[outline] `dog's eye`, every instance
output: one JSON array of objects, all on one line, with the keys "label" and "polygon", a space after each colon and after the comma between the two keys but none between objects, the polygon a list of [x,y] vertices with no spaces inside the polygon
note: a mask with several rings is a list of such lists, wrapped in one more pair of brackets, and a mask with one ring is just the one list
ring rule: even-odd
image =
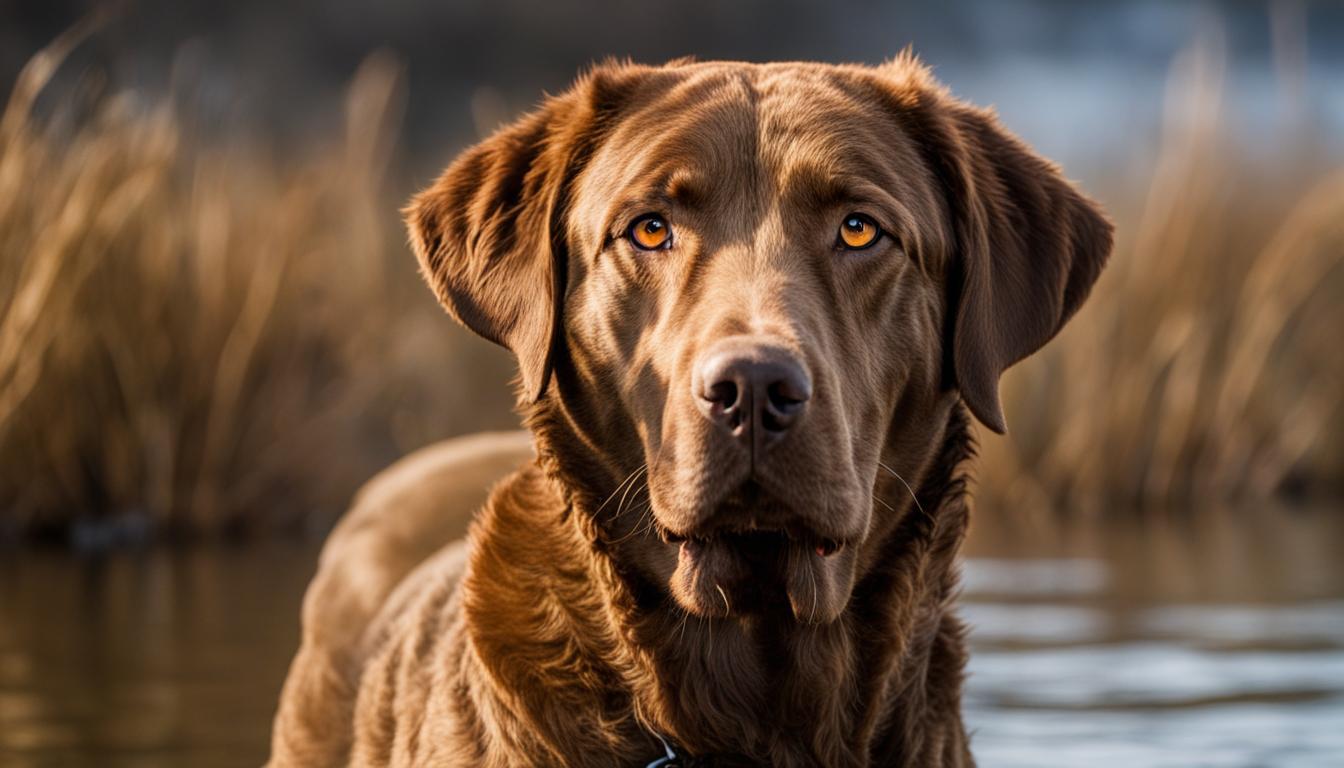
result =
[{"label": "dog's eye", "polygon": [[647,214],[635,220],[630,226],[627,236],[636,247],[643,250],[655,250],[669,248],[672,242],[672,232],[670,224],[662,217],[656,214]]},{"label": "dog's eye", "polygon": [[852,250],[861,250],[873,245],[881,235],[881,230],[871,218],[863,214],[851,213],[845,217],[841,224],[837,237],[837,246]]}]

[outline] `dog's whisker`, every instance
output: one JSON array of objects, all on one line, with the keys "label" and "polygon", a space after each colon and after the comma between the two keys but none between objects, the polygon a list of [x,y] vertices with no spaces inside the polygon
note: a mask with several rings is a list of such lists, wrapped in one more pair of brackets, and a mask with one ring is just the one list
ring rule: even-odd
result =
[{"label": "dog's whisker", "polygon": [[655,522],[651,513],[651,503],[647,502],[638,509],[640,518],[631,528],[629,532],[617,539],[610,542],[614,545],[618,545],[632,538],[647,535],[653,532]]},{"label": "dog's whisker", "polygon": [[640,514],[644,524],[644,533],[653,532],[656,521],[652,514],[652,501],[648,491],[647,482],[642,489],[635,494],[637,498],[640,492],[644,494],[644,499],[637,509],[637,513]]},{"label": "dog's whisker", "polygon": [[885,470],[895,477],[905,488],[910,496],[914,504],[921,514],[927,514],[920,503],[915,493],[907,481],[897,472],[880,460],[877,463],[879,467]]},{"label": "dog's whisker", "polygon": [[732,612],[729,600],[721,585],[716,582],[715,587],[724,601],[726,614],[730,615]]},{"label": "dog's whisker", "polygon": [[812,608],[810,617],[810,621],[815,623],[817,615],[817,607],[819,587],[816,575],[813,568],[809,567],[805,569],[808,574],[812,593]]},{"label": "dog's whisker", "polygon": [[612,499],[616,497],[626,485],[632,481],[639,472],[648,465],[642,464],[640,467],[630,473],[597,508],[594,513],[595,516],[602,511]]},{"label": "dog's whisker", "polygon": [[[611,541],[610,544],[617,545],[634,538],[651,534],[655,532],[656,521],[652,514],[652,503],[647,494],[648,488],[646,481],[631,497],[630,507],[625,511],[634,511],[639,515],[639,519],[635,521],[627,533]],[[642,504],[633,500],[639,498],[640,494],[645,494],[645,498]],[[613,519],[619,518],[624,512],[618,510]]]},{"label": "dog's whisker", "polygon": [[[632,482],[627,485],[619,503],[614,517],[619,517],[622,513],[625,507],[627,500],[630,496],[630,491],[636,486],[637,482]],[[647,464],[640,467],[636,472],[636,477],[640,476],[647,468]],[[648,487],[646,482],[644,487]]]},{"label": "dog's whisker", "polygon": [[594,515],[600,513],[616,496],[633,477],[634,473],[629,474],[595,510]]},{"label": "dog's whisker", "polygon": [[690,613],[684,609],[681,609],[680,612],[682,617],[679,636],[679,641],[684,643],[686,630],[690,617]]},{"label": "dog's whisker", "polygon": [[[707,638],[707,647],[709,656],[713,657],[714,652],[713,647],[713,629],[715,621],[712,617],[707,617],[701,622],[705,629]],[[717,582],[714,586],[718,587]]]}]

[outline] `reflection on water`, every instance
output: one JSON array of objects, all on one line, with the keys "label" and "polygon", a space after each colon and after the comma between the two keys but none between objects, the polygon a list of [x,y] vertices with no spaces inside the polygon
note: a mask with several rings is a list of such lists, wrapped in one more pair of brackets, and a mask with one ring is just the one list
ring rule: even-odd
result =
[{"label": "reflection on water", "polygon": [[[973,628],[966,712],[976,754],[982,766],[1344,766],[1344,516],[1329,509],[1321,513],[1225,514],[1162,524],[1062,526],[1004,521],[982,512],[967,548],[963,613]],[[277,692],[297,640],[298,601],[316,558],[315,545],[290,543],[233,548],[192,548],[80,558],[57,552],[0,552],[0,764],[7,766],[254,766],[263,761]]]},{"label": "reflection on water", "polygon": [[1141,526],[1081,526],[1071,531],[1009,533],[982,515],[964,569],[963,615],[972,626],[972,653],[965,709],[981,765],[1041,768],[1062,766],[1344,766],[1344,525],[1335,509],[1311,515],[1289,511],[1253,516],[1232,514]]},{"label": "reflection on water", "polygon": [[264,759],[277,690],[298,640],[298,603],[317,556],[314,546],[288,544],[235,549],[214,548],[77,558],[57,552],[0,552],[0,766],[258,766]]}]

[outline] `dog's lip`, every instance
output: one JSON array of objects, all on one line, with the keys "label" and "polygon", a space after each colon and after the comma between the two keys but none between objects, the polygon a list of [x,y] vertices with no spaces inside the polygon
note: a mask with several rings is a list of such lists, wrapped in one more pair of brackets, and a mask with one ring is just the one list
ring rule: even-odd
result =
[{"label": "dog's lip", "polygon": [[716,542],[724,538],[747,537],[754,535],[774,536],[784,538],[792,545],[803,546],[811,550],[820,557],[829,557],[843,550],[848,544],[844,539],[823,536],[799,527],[779,526],[760,526],[718,527],[702,531],[683,533],[677,532],[657,523],[656,528],[661,539],[667,544],[680,546],[684,549],[688,544],[693,548],[702,547]]}]

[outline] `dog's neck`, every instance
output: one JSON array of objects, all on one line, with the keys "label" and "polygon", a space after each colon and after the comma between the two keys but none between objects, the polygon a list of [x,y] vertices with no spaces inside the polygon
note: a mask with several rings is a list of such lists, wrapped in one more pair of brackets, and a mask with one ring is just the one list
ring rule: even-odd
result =
[{"label": "dog's neck", "polygon": [[[530,467],[500,489],[474,531],[475,549],[467,577],[476,658],[490,671],[492,707],[499,713],[513,710],[538,732],[522,737],[570,762],[628,764],[632,756],[661,754],[653,733],[665,736],[692,754],[737,755],[747,761],[781,765],[956,764],[969,761],[960,718],[959,694],[964,656],[961,626],[948,607],[957,583],[953,562],[968,523],[962,468],[973,450],[964,409],[952,407],[938,450],[909,491],[902,483],[879,482],[874,492],[900,515],[838,621],[808,626],[782,615],[710,620],[688,615],[661,589],[639,577],[611,556],[591,498],[559,485],[555,478],[585,476],[573,467]],[[543,466],[576,452],[548,452],[544,424],[539,431]]]}]

